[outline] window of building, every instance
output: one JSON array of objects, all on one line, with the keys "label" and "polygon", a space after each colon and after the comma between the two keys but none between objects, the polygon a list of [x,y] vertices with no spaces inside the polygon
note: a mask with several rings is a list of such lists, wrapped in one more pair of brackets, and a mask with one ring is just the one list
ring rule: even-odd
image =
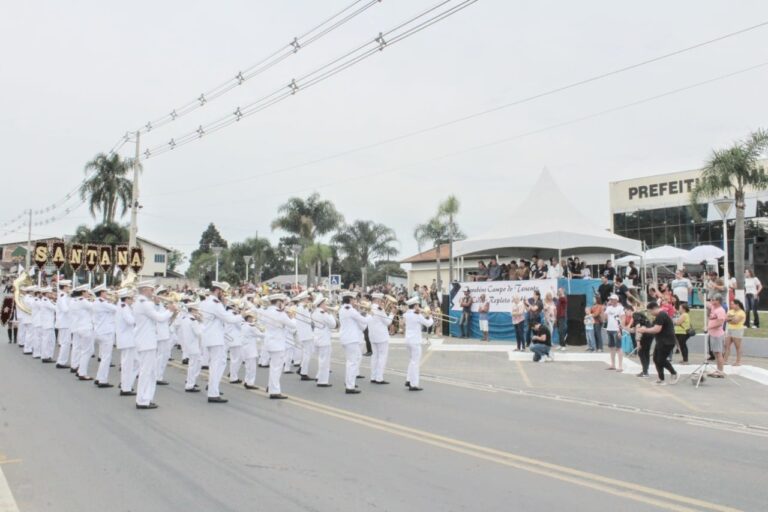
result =
[{"label": "window of building", "polygon": [[154,262],[160,264],[165,263],[165,258],[166,258],[165,254],[155,254],[154,257]]}]

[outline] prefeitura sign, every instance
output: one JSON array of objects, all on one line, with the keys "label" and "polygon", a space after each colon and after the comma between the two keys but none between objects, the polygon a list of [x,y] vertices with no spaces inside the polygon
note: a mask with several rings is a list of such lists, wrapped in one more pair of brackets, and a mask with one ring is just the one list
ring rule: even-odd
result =
[{"label": "prefeitura sign", "polygon": [[485,294],[487,300],[490,304],[490,312],[511,312],[513,299],[516,294],[524,301],[533,296],[534,291],[538,290],[543,300],[547,293],[551,293],[555,298],[557,290],[557,279],[547,279],[545,280],[507,281],[473,282],[461,283],[461,289],[455,296],[452,303],[452,310],[457,311],[461,310],[460,304],[465,288],[469,288],[473,303],[473,311],[477,312],[480,295]]}]

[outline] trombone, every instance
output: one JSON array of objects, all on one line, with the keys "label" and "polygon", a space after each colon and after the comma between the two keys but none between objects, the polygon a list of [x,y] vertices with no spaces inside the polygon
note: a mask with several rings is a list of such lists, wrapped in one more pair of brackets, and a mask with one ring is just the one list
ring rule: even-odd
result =
[{"label": "trombone", "polygon": [[421,313],[425,316],[430,316],[434,317],[437,321],[445,321],[451,324],[458,324],[458,319],[455,318],[449,315],[446,315],[439,311],[433,311],[428,307],[421,309]]}]

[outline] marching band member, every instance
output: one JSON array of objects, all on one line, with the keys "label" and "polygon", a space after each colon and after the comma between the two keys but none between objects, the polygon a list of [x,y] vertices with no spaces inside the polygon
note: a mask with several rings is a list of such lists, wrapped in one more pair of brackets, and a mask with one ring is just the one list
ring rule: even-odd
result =
[{"label": "marching band member", "polygon": [[[25,354],[31,353],[31,328],[32,319],[30,313],[24,311],[20,308],[16,308],[16,312],[18,321],[18,344]],[[29,310],[30,301],[29,296],[32,286],[21,288],[22,295],[20,297],[20,301],[26,305]],[[29,348],[26,347],[29,339]]]},{"label": "marching band member", "polygon": [[170,310],[160,310],[155,307],[153,296],[155,285],[154,281],[146,281],[138,284],[139,295],[134,307],[134,317],[136,322],[135,339],[139,362],[139,369],[136,404],[136,409],[154,409],[159,406],[152,401],[156,390],[157,379],[156,375],[157,369],[158,326],[160,322],[167,322],[171,317],[176,306],[171,306]]},{"label": "marching band member", "polygon": [[[265,368],[269,368],[269,352],[266,343],[262,343],[260,351],[258,363],[258,367]],[[257,317],[257,321],[259,320],[259,316],[266,310],[268,306],[266,304],[267,300],[267,296],[260,303],[261,307],[255,311]]]},{"label": "marching band member", "polygon": [[270,305],[262,314],[265,324],[265,347],[269,354],[270,362],[268,391],[270,399],[283,399],[288,398],[281,393],[280,380],[286,355],[287,337],[292,336],[296,329],[296,322],[283,310],[287,297],[281,293],[269,296]]},{"label": "marching band member", "polygon": [[90,292],[90,285],[86,284],[74,289],[81,292],[74,304],[73,308],[76,312],[76,319],[73,328],[73,339],[78,357],[77,370],[77,375],[80,381],[88,381],[93,380],[88,374],[88,368],[91,358],[94,353],[94,337],[92,313],[93,307],[92,296]]},{"label": "marching band member", "polygon": [[202,355],[201,347],[202,327],[200,320],[199,304],[195,303],[188,303],[187,308],[188,312],[183,317],[178,325],[177,331],[179,335],[183,350],[188,360],[187,372],[185,384],[185,392],[195,393],[200,391],[197,384],[197,380],[201,371]]},{"label": "marching band member", "polygon": [[354,306],[356,299],[356,295],[352,292],[342,292],[342,306],[339,312],[340,332],[340,340],[345,352],[346,363],[345,368],[345,394],[358,394],[362,391],[356,388],[356,380],[359,373],[359,369],[362,358],[362,350],[361,345],[364,343],[363,332],[367,327],[368,323],[368,319],[359,312]]},{"label": "marching band member", "polygon": [[70,367],[69,360],[72,347],[72,340],[70,316],[69,312],[71,299],[70,296],[72,282],[68,280],[58,280],[59,292],[56,302],[56,315],[55,326],[57,330],[57,340],[59,347],[58,357],[56,363],[56,368],[61,369],[65,369]]},{"label": "marching band member", "polygon": [[133,312],[133,296],[130,290],[122,289],[117,292],[120,303],[115,314],[115,324],[116,346],[120,353],[120,396],[136,396],[133,386],[139,371],[139,360],[136,348],[135,333],[136,321]]},{"label": "marching band member", "polygon": [[41,302],[42,300],[40,291],[41,287],[34,287],[34,297],[30,305],[32,312],[32,331],[33,335],[32,350],[32,356],[36,359],[41,359],[42,326],[41,323]]},{"label": "marching band member", "polygon": [[[157,385],[168,385],[168,382],[164,380],[164,375],[171,353],[172,344],[171,346],[170,320],[157,322],[157,371],[156,375],[157,381]],[[161,301],[159,297],[167,295],[168,290],[161,286],[155,291],[155,308],[158,312],[162,312],[166,311],[166,307]]]},{"label": "marching band member", "polygon": [[[293,330],[286,330],[287,339],[286,340],[286,347],[284,357],[284,364],[283,373],[290,374],[294,373],[293,369],[296,359],[300,359],[301,355],[299,354],[300,348],[300,344],[298,338],[298,320],[294,317],[297,315],[292,315],[292,317],[296,322],[297,329]],[[296,308],[296,304],[298,295],[297,295],[288,299]]]},{"label": "marching band member", "polygon": [[116,330],[115,317],[118,308],[108,300],[108,291],[106,285],[101,285],[94,288],[93,291],[97,298],[94,302],[92,311],[93,315],[95,338],[99,351],[99,364],[94,384],[100,388],[110,388],[115,386],[108,383],[110,364],[111,366],[113,348],[115,343],[115,334]]},{"label": "marching band member", "polygon": [[311,298],[309,294],[305,291],[294,297],[298,303],[296,320],[297,324],[297,334],[298,342],[302,352],[301,363],[299,373],[301,381],[312,381],[308,374],[312,356],[314,351],[314,335],[311,317],[311,312],[307,306]]},{"label": "marching band member", "polygon": [[203,323],[202,332],[202,344],[208,349],[209,355],[208,402],[213,403],[225,403],[229,400],[220,397],[219,385],[226,366],[226,354],[224,334],[224,324],[229,323],[239,323],[239,319],[227,312],[222,302],[223,294],[230,289],[229,283],[213,281],[211,292],[200,305]]},{"label": "marching band member", "polygon": [[46,287],[40,290],[43,295],[39,304],[40,310],[41,338],[41,350],[40,348],[41,359],[43,363],[54,363],[54,358],[56,340],[55,329],[55,315],[56,307],[53,301],[56,295],[54,291],[50,287]]},{"label": "marching band member", "polygon": [[242,350],[242,356],[244,360],[245,368],[244,388],[251,390],[259,389],[255,384],[257,373],[257,359],[259,355],[258,344],[258,340],[264,336],[256,324],[256,315],[251,312],[247,312],[244,316],[245,322],[242,323],[241,331],[243,343]]},{"label": "marching band member", "polygon": [[371,318],[369,322],[369,336],[372,346],[371,371],[371,383],[378,384],[389,384],[384,378],[384,370],[386,365],[388,353],[388,347],[390,339],[389,328],[394,318],[394,314],[387,314],[382,306],[384,294],[380,293],[371,294],[372,302]]},{"label": "marching band member", "polygon": [[318,387],[329,387],[333,386],[329,382],[331,350],[331,330],[337,327],[336,318],[327,311],[327,299],[321,295],[314,301],[315,309],[312,315],[312,320],[315,327],[315,343],[318,353],[318,369],[316,379]]},{"label": "marching band member", "polygon": [[405,302],[409,309],[404,315],[405,325],[405,341],[409,354],[409,360],[406,385],[410,391],[420,391],[423,389],[419,386],[420,374],[420,366],[422,350],[421,346],[422,340],[422,327],[430,328],[434,323],[434,319],[425,317],[421,314],[418,297],[414,297]]},{"label": "marching band member", "polygon": [[227,311],[236,319],[236,323],[226,323],[224,335],[227,342],[227,347],[229,351],[230,364],[229,373],[229,378],[230,384],[239,384],[243,382],[239,377],[239,372],[243,362],[242,351],[243,342],[241,333],[244,322],[243,318],[239,315],[236,309],[227,307]]}]

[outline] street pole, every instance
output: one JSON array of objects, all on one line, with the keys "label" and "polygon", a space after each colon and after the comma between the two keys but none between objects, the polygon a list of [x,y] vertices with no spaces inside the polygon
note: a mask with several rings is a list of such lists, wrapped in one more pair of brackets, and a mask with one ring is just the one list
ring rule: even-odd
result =
[{"label": "street pole", "polygon": [[727,221],[727,214],[723,216],[723,223],[724,265],[724,283],[726,292],[726,296],[724,300],[728,303],[729,277],[729,255],[728,244]]},{"label": "street pole", "polygon": [[140,131],[136,131],[135,136],[135,155],[133,169],[132,195],[131,204],[131,218],[129,234],[129,247],[133,247],[137,246],[137,219],[139,195],[139,185],[140,149]]},{"label": "street pole", "polygon": [[244,255],[244,258],[246,270],[245,282],[248,283],[249,281],[249,269],[253,256],[249,255]]},{"label": "street pole", "polygon": [[31,244],[32,216],[33,213],[31,208],[28,213],[29,213],[28,222],[28,234],[26,250],[25,259],[25,270],[29,273],[31,253]]},{"label": "street pole", "polygon": [[330,257],[327,259],[328,269],[328,281],[329,291],[331,286],[331,281],[332,265],[333,259],[334,258]]}]

